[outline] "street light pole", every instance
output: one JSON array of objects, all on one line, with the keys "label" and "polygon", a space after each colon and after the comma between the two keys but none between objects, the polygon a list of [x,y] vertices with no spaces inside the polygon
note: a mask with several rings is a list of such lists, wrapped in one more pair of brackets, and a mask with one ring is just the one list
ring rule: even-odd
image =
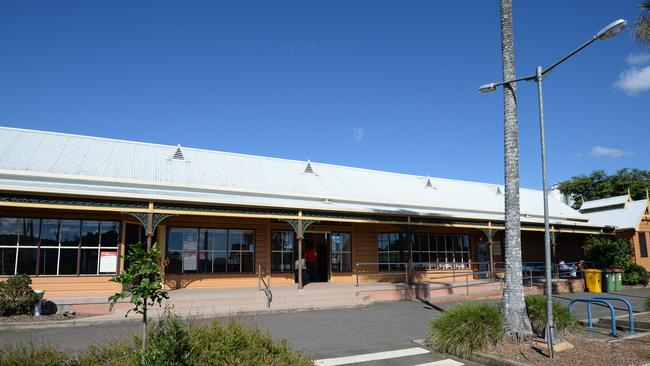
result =
[{"label": "street light pole", "polygon": [[544,232],[545,265],[546,289],[546,306],[547,320],[545,324],[544,333],[550,358],[554,358],[554,353],[553,344],[561,342],[556,330],[553,313],[552,286],[552,270],[551,255],[550,232],[548,200],[548,188],[547,169],[546,152],[545,131],[544,118],[543,95],[542,83],[543,75],[541,65],[536,68],[536,80],[538,88],[539,120],[540,132],[541,158],[542,171],[543,191]]},{"label": "street light pole", "polygon": [[606,40],[611,38],[618,34],[627,24],[626,20],[620,19],[609,24],[590,39],[574,50],[554,63],[545,70],[538,66],[535,74],[498,83],[492,83],[483,85],[479,87],[479,92],[484,93],[490,93],[500,86],[507,85],[521,81],[536,81],[538,88],[538,94],[540,133],[542,168],[544,224],[544,236],[545,268],[546,286],[545,290],[547,303],[547,319],[544,330],[544,337],[546,341],[550,358],[554,357],[553,344],[561,341],[556,328],[553,316],[552,283],[552,267],[548,202],[548,187],[545,134],[542,81],[545,75],[562,63],[597,40]]}]

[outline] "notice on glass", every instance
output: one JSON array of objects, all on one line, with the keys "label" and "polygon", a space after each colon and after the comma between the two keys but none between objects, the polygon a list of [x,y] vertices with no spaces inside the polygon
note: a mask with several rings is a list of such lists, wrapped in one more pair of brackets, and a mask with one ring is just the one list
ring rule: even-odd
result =
[{"label": "notice on glass", "polygon": [[115,273],[117,266],[117,259],[118,257],[117,252],[100,252],[100,268],[99,273]]},{"label": "notice on glass", "polygon": [[196,271],[197,269],[197,257],[196,252],[189,252],[191,253],[185,252],[187,253],[183,253],[183,271]]},{"label": "notice on glass", "polygon": [[183,250],[188,251],[197,250],[198,248],[198,234],[192,231],[188,231],[184,233],[183,242]]}]

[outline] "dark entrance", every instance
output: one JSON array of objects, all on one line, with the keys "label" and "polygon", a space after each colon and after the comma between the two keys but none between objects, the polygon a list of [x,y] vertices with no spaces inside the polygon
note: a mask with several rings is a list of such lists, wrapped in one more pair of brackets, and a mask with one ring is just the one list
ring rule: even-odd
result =
[{"label": "dark entrance", "polygon": [[310,267],[309,276],[309,282],[328,282],[330,273],[330,264],[329,260],[330,256],[329,233],[305,233],[303,241],[303,251],[306,255],[309,250],[315,251],[315,258],[308,256],[306,256],[308,268]]}]

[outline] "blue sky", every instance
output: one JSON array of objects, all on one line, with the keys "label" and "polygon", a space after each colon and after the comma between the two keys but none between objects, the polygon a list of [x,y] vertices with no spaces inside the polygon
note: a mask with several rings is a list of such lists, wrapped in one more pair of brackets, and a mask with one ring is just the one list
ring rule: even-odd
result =
[{"label": "blue sky", "polygon": [[[0,9],[0,125],[85,134],[330,163],[440,177],[498,183],[503,181],[502,94],[480,95],[477,86],[501,79],[498,1],[299,1],[104,1],[2,1]],[[595,43],[552,73],[544,82],[550,182],[601,168],[610,172],[623,167],[649,169],[650,50],[634,42],[628,29],[612,40]],[[550,1],[538,2],[514,0],[515,48],[519,75],[533,73],[536,64],[547,65],[589,38],[602,27],[617,18],[635,19],[638,1]],[[519,100],[522,186],[541,187],[536,93],[535,84],[519,84]]]}]

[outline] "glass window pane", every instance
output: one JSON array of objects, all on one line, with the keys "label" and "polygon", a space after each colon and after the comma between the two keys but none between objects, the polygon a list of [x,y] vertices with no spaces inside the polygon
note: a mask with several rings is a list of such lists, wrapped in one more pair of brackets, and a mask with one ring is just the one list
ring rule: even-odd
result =
[{"label": "glass window pane", "polygon": [[378,250],[381,251],[387,251],[388,249],[388,244],[387,235],[385,234],[379,234],[378,237]]},{"label": "glass window pane", "polygon": [[56,275],[57,273],[58,253],[59,249],[52,248],[48,249],[43,248],[40,249],[39,274],[42,275]]},{"label": "glass window pane", "polygon": [[212,263],[211,252],[201,251],[199,251],[198,256],[198,270],[197,268],[198,273],[212,273]]},{"label": "glass window pane", "polygon": [[234,251],[229,253],[228,260],[228,272],[236,272],[236,273],[240,272],[240,263],[241,259],[240,252],[239,252]]},{"label": "glass window pane", "polygon": [[340,234],[336,233],[332,233],[331,239],[332,251],[333,252],[340,252],[342,249],[342,243]]},{"label": "glass window pane", "polygon": [[339,236],[340,234],[342,245],[342,251],[347,252],[351,252],[351,235],[348,233],[340,233]]},{"label": "glass window pane", "polygon": [[226,230],[209,229],[207,230],[202,230],[205,234],[207,242],[204,244],[206,245],[205,250],[218,250],[225,251],[227,248],[227,241]]},{"label": "glass window pane", "polygon": [[242,250],[245,251],[253,252],[255,251],[255,247],[254,232],[249,230],[245,230],[247,231],[242,231],[242,243],[243,245]]},{"label": "glass window pane", "polygon": [[274,272],[282,272],[283,270],[283,264],[282,262],[283,258],[283,254],[280,252],[272,252],[271,255],[271,271]]},{"label": "glass window pane", "polygon": [[119,234],[120,227],[119,222],[106,221],[101,223],[101,247],[118,247],[120,232]]},{"label": "glass window pane", "polygon": [[20,225],[20,233],[19,244],[22,246],[37,246],[39,237],[40,227],[40,220],[36,219],[22,219]]},{"label": "glass window pane", "polygon": [[272,233],[271,250],[274,251],[282,251],[284,238],[284,232],[280,231],[273,231]]},{"label": "glass window pane", "polygon": [[388,253],[386,252],[382,252],[384,253],[379,253],[378,259],[379,263],[388,263],[388,258],[389,260]]},{"label": "glass window pane", "polygon": [[216,273],[221,273],[226,272],[227,261],[226,258],[226,252],[224,251],[221,251],[217,252],[211,252],[212,259],[213,263],[213,272]]},{"label": "glass window pane", "polygon": [[454,245],[455,243],[454,250],[457,251],[462,251],[462,236],[454,236]]},{"label": "glass window pane", "polygon": [[234,251],[241,251],[242,245],[243,247],[242,239],[242,235],[241,231],[237,230],[229,230],[228,235],[228,242],[229,250]]},{"label": "glass window pane", "polygon": [[99,246],[99,221],[82,221],[82,246],[97,247]]},{"label": "glass window pane", "polygon": [[9,245],[13,246],[17,245],[18,241],[18,219],[12,218],[0,218],[0,245]]},{"label": "glass window pane", "polygon": [[59,254],[60,258],[59,263],[59,275],[64,275],[77,274],[77,267],[78,249],[61,249]]},{"label": "glass window pane", "polygon": [[0,275],[6,276],[9,275],[14,275],[15,271],[16,248],[0,248]]},{"label": "glass window pane", "polygon": [[183,229],[173,228],[169,230],[168,237],[168,241],[167,245],[169,251],[175,251],[182,250],[183,246]]},{"label": "glass window pane", "polygon": [[255,272],[254,267],[254,253],[252,252],[243,252],[242,255],[242,272],[244,273],[248,273]]},{"label": "glass window pane", "polygon": [[60,236],[61,246],[77,247],[79,243],[80,239],[81,222],[74,220],[62,220],[60,223]]},{"label": "glass window pane", "polygon": [[58,246],[59,241],[58,237],[59,229],[59,221],[57,220],[43,219],[41,225],[41,237],[40,246]]},{"label": "glass window pane", "polygon": [[352,269],[351,262],[351,253],[349,252],[345,252],[343,253],[342,254],[342,264],[341,268],[342,272],[351,272],[351,267]]},{"label": "glass window pane", "polygon": [[81,249],[80,274],[98,274],[98,249]]},{"label": "glass window pane", "polygon": [[464,251],[469,251],[469,236],[467,235],[463,235],[462,238],[463,242],[462,249]]},{"label": "glass window pane", "polygon": [[167,257],[167,261],[168,263],[166,269],[167,273],[174,274],[180,274],[182,271],[182,251],[169,251]]},{"label": "glass window pane", "polygon": [[340,272],[341,260],[342,262],[341,254],[339,253],[333,253],[331,257],[331,268],[333,272]]},{"label": "glass window pane", "polygon": [[125,232],[125,237],[124,242],[127,244],[136,244],[140,243],[144,240],[145,236],[144,230],[141,225],[137,224],[126,223]]},{"label": "glass window pane", "polygon": [[22,248],[18,250],[18,255],[17,274],[21,274],[36,275],[36,260],[37,248]]},{"label": "glass window pane", "polygon": [[294,263],[293,259],[292,254],[291,252],[284,252],[283,255],[283,260],[282,271],[287,272],[292,272]]}]

